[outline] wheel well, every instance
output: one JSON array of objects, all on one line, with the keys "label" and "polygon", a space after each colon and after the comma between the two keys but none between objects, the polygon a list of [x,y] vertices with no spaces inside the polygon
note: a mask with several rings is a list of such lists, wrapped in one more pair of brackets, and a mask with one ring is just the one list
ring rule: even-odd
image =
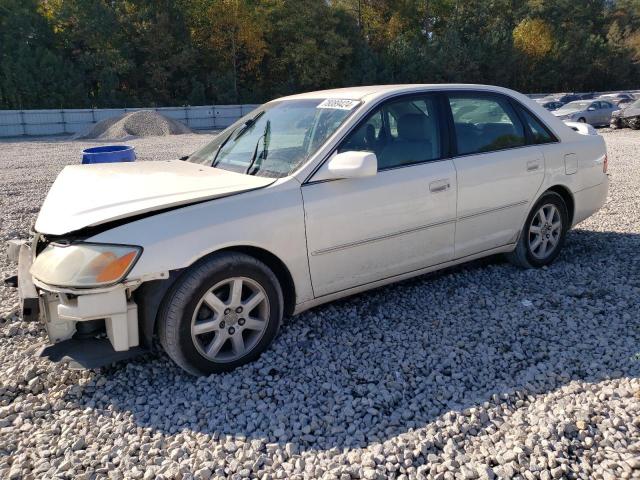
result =
[{"label": "wheel well", "polygon": [[558,194],[562,197],[565,202],[569,214],[570,224],[571,226],[573,223],[575,209],[575,205],[573,197],[569,189],[561,185],[557,185],[547,189]]},{"label": "wheel well", "polygon": [[284,303],[284,315],[290,315],[294,312],[296,295],[294,282],[290,272],[286,265],[276,256],[270,252],[259,247],[247,246],[234,246],[213,252],[216,253],[227,251],[232,251],[246,254],[259,260],[268,266],[276,276],[282,288]]},{"label": "wheel well", "polygon": [[[147,281],[132,293],[138,307],[139,313],[139,325],[142,343],[149,349],[153,349],[153,338],[157,330],[157,319],[162,304],[168,292],[185,270],[185,269],[171,271],[168,279]],[[265,263],[273,272],[280,283],[283,293],[285,315],[292,315],[295,307],[296,294],[293,279],[286,265],[277,257],[271,253],[261,248],[249,246],[235,246],[212,252],[217,253],[224,251],[240,252],[251,256]]]}]

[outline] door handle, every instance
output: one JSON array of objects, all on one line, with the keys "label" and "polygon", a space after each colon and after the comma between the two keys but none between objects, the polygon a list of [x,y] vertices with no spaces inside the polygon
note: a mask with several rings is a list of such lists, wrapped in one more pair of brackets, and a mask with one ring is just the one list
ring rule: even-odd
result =
[{"label": "door handle", "polygon": [[450,183],[448,179],[442,179],[444,180],[440,180],[434,181],[429,184],[429,188],[430,192],[435,193],[442,192],[448,190],[450,187]]},{"label": "door handle", "polygon": [[540,161],[538,160],[534,160],[532,161],[528,161],[527,164],[527,171],[534,171],[539,169],[540,167]]}]

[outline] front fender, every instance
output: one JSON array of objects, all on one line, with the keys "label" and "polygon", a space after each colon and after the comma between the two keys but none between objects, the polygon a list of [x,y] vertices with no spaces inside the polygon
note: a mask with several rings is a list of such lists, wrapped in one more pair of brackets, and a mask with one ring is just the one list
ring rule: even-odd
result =
[{"label": "front fender", "polygon": [[304,214],[299,183],[294,178],[265,188],[180,208],[130,222],[97,234],[86,240],[94,242],[124,243],[142,246],[144,250],[138,262],[130,273],[127,280],[158,278],[164,273],[184,269],[210,253],[239,246],[254,247],[270,252],[284,263],[290,273],[295,286],[296,303],[312,299],[312,293],[307,258]]}]

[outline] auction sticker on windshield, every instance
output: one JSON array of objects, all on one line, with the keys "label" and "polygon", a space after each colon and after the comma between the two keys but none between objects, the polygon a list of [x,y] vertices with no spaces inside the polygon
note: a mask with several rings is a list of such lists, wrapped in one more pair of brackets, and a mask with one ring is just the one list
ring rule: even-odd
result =
[{"label": "auction sticker on windshield", "polygon": [[345,99],[326,99],[320,103],[316,108],[323,109],[330,109],[351,110],[359,104],[359,101],[355,100]]}]

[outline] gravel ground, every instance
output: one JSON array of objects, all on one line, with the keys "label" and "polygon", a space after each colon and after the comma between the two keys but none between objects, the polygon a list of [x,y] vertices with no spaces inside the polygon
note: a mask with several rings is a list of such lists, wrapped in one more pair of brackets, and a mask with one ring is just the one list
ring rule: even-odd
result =
[{"label": "gravel ground", "polygon": [[[602,132],[608,144],[612,182],[609,201],[601,211],[571,232],[561,257],[548,269],[526,272],[494,259],[380,289],[310,311],[288,321],[272,348],[257,362],[231,373],[195,379],[184,373],[160,353],[98,371],[71,371],[32,356],[33,349],[46,338],[38,324],[20,322],[13,312],[17,301],[14,291],[0,287],[0,478],[335,478],[436,478],[612,479],[640,478],[640,201],[640,133],[623,130]],[[0,184],[3,214],[0,240],[25,235],[51,182],[65,164],[77,162],[85,143],[60,141],[1,142]],[[188,153],[211,138],[207,134],[133,140],[140,158],[172,158]],[[4,277],[15,270],[3,263],[0,269]]]}]

